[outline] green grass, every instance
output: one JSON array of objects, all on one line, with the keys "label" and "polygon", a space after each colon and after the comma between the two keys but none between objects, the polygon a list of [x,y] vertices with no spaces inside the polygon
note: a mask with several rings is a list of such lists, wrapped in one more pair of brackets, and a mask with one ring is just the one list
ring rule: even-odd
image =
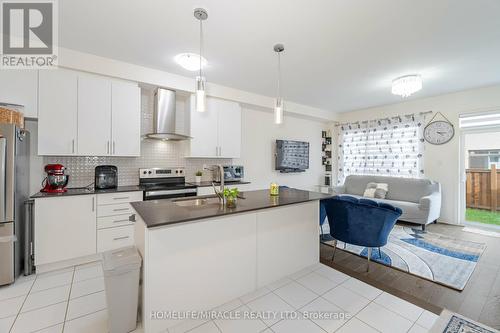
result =
[{"label": "green grass", "polygon": [[494,212],[485,210],[473,209],[468,208],[467,210],[466,208],[466,219],[467,221],[484,223],[486,224],[499,225],[500,227],[500,212]]}]

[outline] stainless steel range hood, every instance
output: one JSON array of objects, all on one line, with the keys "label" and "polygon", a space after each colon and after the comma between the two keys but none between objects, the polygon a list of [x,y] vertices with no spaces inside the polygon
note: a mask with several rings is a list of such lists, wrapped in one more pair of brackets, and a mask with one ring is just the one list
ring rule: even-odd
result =
[{"label": "stainless steel range hood", "polygon": [[176,120],[177,116],[175,91],[162,88],[156,88],[154,95],[154,113],[153,130],[154,132],[146,135],[148,138],[162,140],[168,140],[177,141],[189,139],[191,138],[178,129],[176,125]]}]

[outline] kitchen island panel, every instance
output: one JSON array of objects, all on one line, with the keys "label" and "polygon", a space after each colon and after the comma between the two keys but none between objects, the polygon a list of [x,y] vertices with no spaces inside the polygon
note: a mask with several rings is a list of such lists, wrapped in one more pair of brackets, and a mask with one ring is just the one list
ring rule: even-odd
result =
[{"label": "kitchen island panel", "polygon": [[306,203],[259,211],[257,215],[257,288],[262,287],[309,266],[319,262],[319,200]]},{"label": "kitchen island panel", "polygon": [[200,311],[207,310],[250,292],[256,289],[256,213],[250,213],[203,220],[196,223],[188,223],[161,228],[149,229],[145,230],[144,259],[144,318],[149,318],[145,321],[145,332],[160,332],[182,321],[171,319],[150,319],[157,311],[164,312]]}]

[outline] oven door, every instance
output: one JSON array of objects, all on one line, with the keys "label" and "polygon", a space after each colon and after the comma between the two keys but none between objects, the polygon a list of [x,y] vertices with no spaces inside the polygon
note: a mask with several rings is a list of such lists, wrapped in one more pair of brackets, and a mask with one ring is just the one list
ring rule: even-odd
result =
[{"label": "oven door", "polygon": [[178,198],[188,197],[197,195],[197,189],[195,188],[186,188],[188,189],[168,190],[159,190],[145,191],[144,194],[144,201],[151,200],[167,199]]}]

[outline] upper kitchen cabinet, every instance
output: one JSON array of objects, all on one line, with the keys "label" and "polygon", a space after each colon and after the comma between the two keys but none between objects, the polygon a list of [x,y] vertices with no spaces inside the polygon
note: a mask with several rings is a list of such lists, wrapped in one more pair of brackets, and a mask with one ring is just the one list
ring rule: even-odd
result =
[{"label": "upper kitchen cabinet", "polygon": [[39,110],[38,155],[116,156],[140,156],[140,129],[141,125],[140,98],[140,89],[136,83],[116,80],[101,76],[61,69],[40,71],[39,84]]},{"label": "upper kitchen cabinet", "polygon": [[111,80],[97,76],[83,75],[79,75],[78,80],[78,143],[78,155],[92,155],[105,156],[111,154]]},{"label": "upper kitchen cabinet", "polygon": [[190,97],[190,118],[191,124],[190,157],[217,158],[239,158],[241,150],[241,108],[238,103],[220,99],[208,97],[206,111],[201,113],[196,111],[194,105],[194,97]]},{"label": "upper kitchen cabinet", "polygon": [[39,108],[38,117],[38,155],[77,155],[77,106],[78,76],[77,72],[61,69],[55,69],[53,70],[39,70],[39,99],[38,104]]},{"label": "upper kitchen cabinet", "polygon": [[24,105],[24,116],[28,118],[38,118],[38,104],[37,100],[38,96],[38,70],[16,70],[12,69],[10,70],[2,70],[0,76],[0,103],[6,103]]},{"label": "upper kitchen cabinet", "polygon": [[120,156],[140,156],[141,134],[140,89],[136,84],[126,82],[112,81],[112,88],[112,144],[111,151],[113,155]]}]

